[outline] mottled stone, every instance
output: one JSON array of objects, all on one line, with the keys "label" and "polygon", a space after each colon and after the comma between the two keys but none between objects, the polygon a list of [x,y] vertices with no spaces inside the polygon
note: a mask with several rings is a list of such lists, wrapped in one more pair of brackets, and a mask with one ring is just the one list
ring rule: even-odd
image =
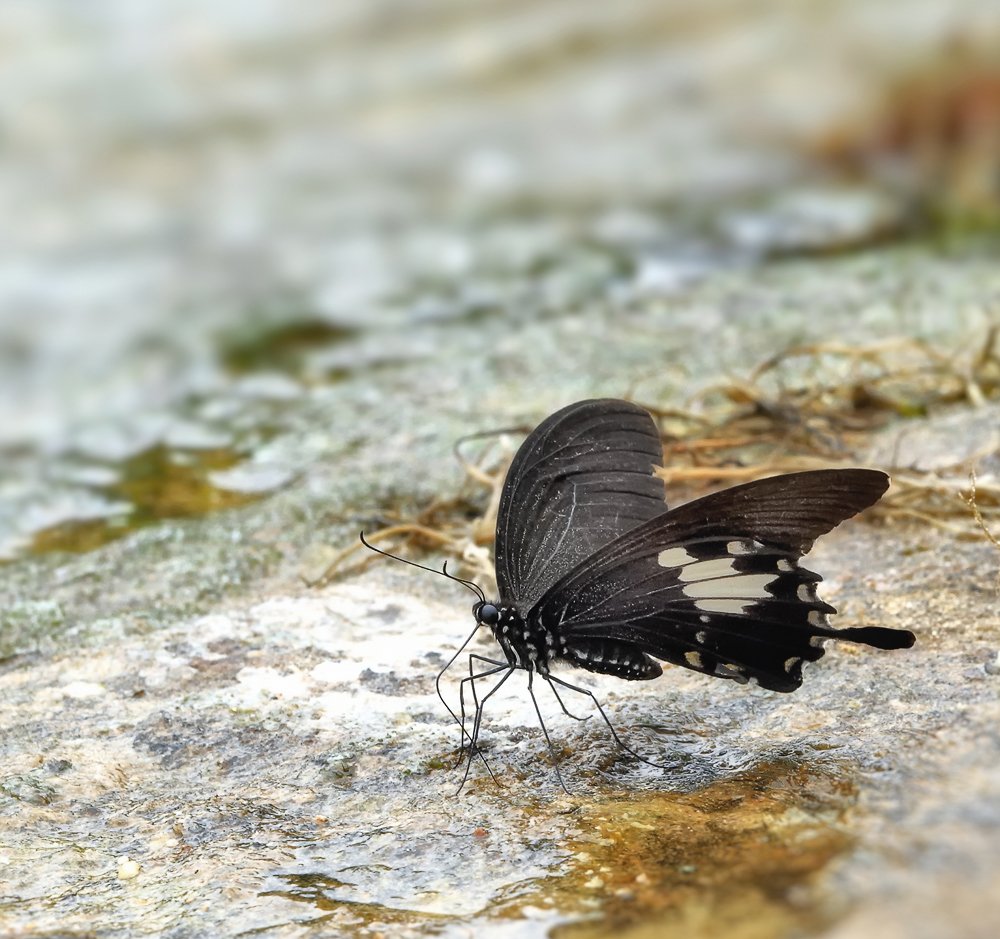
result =
[{"label": "mottled stone", "polygon": [[[263,935],[780,937],[992,937],[1000,933],[1000,634],[996,547],[922,522],[850,522],[821,541],[810,560],[841,624],[912,628],[916,647],[892,654],[835,645],[791,696],[674,669],[651,683],[572,673],[604,701],[623,737],[665,770],[620,755],[599,718],[573,722],[546,693],[539,700],[572,796],[560,792],[521,673],[488,703],[482,743],[497,783],[476,759],[464,790],[460,732],[435,694],[435,677],[473,627],[470,592],[441,578],[355,552],[332,582],[314,586],[333,557],[369,531],[438,506],[431,519],[471,525],[490,500],[452,457],[454,441],[470,432],[525,427],[576,397],[625,394],[664,409],[796,342],[860,343],[909,335],[956,356],[982,342],[1000,287],[995,253],[975,243],[872,245],[899,221],[883,193],[841,204],[809,167],[787,141],[853,96],[865,101],[876,65],[843,76],[843,51],[908,57],[936,39],[937,4],[823,5],[821,42],[757,8],[695,4],[488,4],[475,14],[439,0],[415,13],[379,2],[207,6],[195,21],[153,2],[140,29],[112,4],[77,18],[65,4],[40,0],[29,13],[0,11],[7,74],[0,197],[7,208],[0,304],[0,927],[3,935]],[[901,452],[913,471],[938,470],[979,455],[983,477],[996,472],[995,401],[897,420],[870,451],[876,463]],[[726,218],[751,220],[751,244],[723,236]],[[452,708],[468,662],[459,659],[443,685]],[[444,558],[405,544],[398,549],[436,567]]]}]

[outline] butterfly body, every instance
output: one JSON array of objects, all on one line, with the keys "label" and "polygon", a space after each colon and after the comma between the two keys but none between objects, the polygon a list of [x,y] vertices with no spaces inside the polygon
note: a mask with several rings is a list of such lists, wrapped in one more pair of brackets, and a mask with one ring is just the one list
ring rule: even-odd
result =
[{"label": "butterfly body", "polygon": [[546,675],[549,670],[549,663],[556,650],[556,634],[526,620],[514,606],[501,603],[497,604],[498,618],[490,627],[507,660],[510,665]]},{"label": "butterfly body", "polygon": [[[552,414],[530,433],[514,457],[504,482],[497,513],[495,560],[499,599],[489,602],[477,584],[460,580],[480,597],[473,609],[477,627],[436,677],[438,695],[462,729],[469,756],[463,786],[475,754],[487,762],[478,745],[484,706],[515,671],[527,672],[529,692],[553,759],[557,757],[532,689],[535,675],[544,679],[569,717],[556,686],[588,696],[620,747],[649,763],[621,740],[592,690],[566,682],[555,667],[563,665],[627,680],[651,680],[663,675],[662,661],[707,675],[791,693],[802,684],[802,665],[823,657],[825,640],[839,639],[885,649],[908,648],[915,641],[911,631],[873,626],[831,627],[828,616],[836,610],[816,595],[821,577],[798,563],[818,537],[877,501],[890,484],[885,473],[866,469],[818,470],[756,480],[668,509],[662,484],[652,472],[663,456],[658,429],[648,411],[614,398],[580,401]],[[503,660],[470,653],[468,676],[460,680],[459,715],[446,704],[439,682],[482,626],[489,628],[503,654]],[[466,693],[474,708],[471,730],[466,726]],[[489,679],[494,683],[481,695],[476,683]]]},{"label": "butterfly body", "polygon": [[511,667],[520,668],[548,676],[551,667],[561,661],[580,668],[629,680],[647,680],[662,675],[662,668],[658,663],[628,643],[609,639],[583,640],[570,644],[557,628],[550,628],[538,619],[523,617],[513,605],[495,604],[476,604],[477,608],[490,607],[497,609],[496,623],[487,623]]},{"label": "butterfly body", "polygon": [[798,564],[817,537],[877,500],[889,485],[885,473],[865,469],[819,470],[757,480],[669,509],[653,469],[663,459],[658,430],[647,411],[625,401],[600,399],[577,402],[551,415],[532,432],[515,455],[505,481],[498,510],[495,555],[500,600],[476,605],[477,622],[490,627],[510,666],[547,676],[557,662],[629,680],[649,680],[662,674],[661,661],[722,678],[789,693],[801,685],[803,664],[823,657],[825,639],[836,638],[887,648],[912,646],[913,633],[879,627],[832,628],[827,617],[836,610],[816,595],[820,576]]}]

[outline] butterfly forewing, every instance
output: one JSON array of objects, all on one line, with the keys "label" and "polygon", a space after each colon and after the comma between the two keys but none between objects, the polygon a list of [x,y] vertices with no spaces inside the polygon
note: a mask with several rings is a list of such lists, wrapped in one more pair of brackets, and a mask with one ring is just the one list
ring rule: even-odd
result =
[{"label": "butterfly forewing", "polygon": [[665,511],[663,485],[651,472],[663,459],[656,426],[645,409],[620,400],[600,399],[579,402],[552,414],[530,434],[517,452],[507,475],[499,504],[495,551],[497,580],[501,598],[526,612],[560,577],[620,536]]},{"label": "butterfly forewing", "polygon": [[824,654],[818,640],[836,635],[874,644],[903,643],[891,630],[831,630],[825,616],[834,609],[816,597],[817,576],[797,563],[816,538],[877,500],[888,484],[885,474],[866,470],[825,470],[761,480],[717,493],[658,516],[615,539],[564,575],[539,601],[530,617],[541,624],[554,624],[572,653],[573,645],[605,640],[623,642],[654,657],[716,676],[742,681],[755,678],[762,686],[780,691],[792,691],[801,683],[801,664]]}]

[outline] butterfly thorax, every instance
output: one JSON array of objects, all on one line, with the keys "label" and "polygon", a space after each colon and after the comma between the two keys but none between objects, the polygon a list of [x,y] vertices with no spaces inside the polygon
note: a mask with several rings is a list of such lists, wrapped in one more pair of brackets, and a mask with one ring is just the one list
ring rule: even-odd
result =
[{"label": "butterfly thorax", "polygon": [[496,604],[499,611],[498,621],[490,627],[506,658],[511,665],[546,674],[556,641],[555,636],[550,632],[528,622],[514,606],[501,603]]}]

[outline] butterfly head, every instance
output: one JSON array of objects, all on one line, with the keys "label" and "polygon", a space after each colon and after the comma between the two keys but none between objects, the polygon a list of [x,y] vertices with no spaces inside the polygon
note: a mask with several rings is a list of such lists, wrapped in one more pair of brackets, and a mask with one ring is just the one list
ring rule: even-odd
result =
[{"label": "butterfly head", "polygon": [[487,601],[480,601],[473,605],[472,611],[477,621],[481,625],[486,625],[490,627],[496,626],[500,618],[500,610],[496,605]]}]

